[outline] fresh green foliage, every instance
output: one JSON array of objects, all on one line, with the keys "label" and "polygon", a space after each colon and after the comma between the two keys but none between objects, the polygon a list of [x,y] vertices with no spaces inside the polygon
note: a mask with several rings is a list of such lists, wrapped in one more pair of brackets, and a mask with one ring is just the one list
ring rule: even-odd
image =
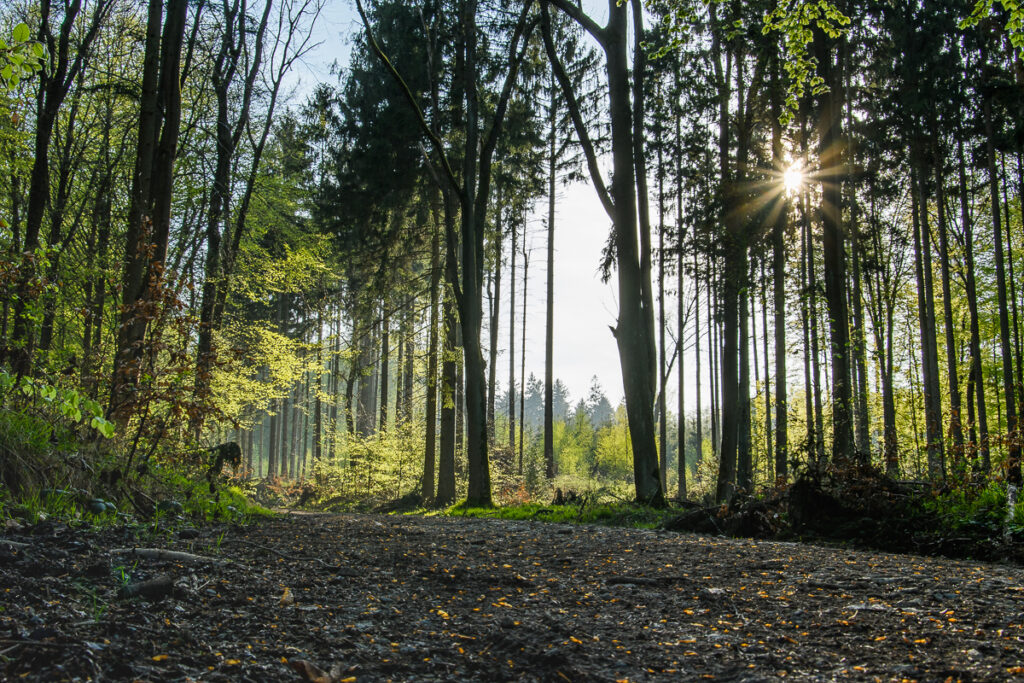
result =
[{"label": "fresh green foliage", "polygon": [[67,388],[54,385],[38,379],[26,376],[18,377],[0,367],[0,406],[19,402],[23,408],[32,405],[42,408],[47,412],[55,413],[73,424],[86,421],[90,427],[108,439],[114,436],[115,430],[114,424],[105,419],[103,410],[98,402],[83,395],[79,389],[72,387]]},{"label": "fresh green foliage", "polygon": [[1017,501],[1012,512],[1008,515],[1008,503],[1006,484],[993,482],[980,489],[967,488],[955,489],[924,501],[924,509],[936,515],[941,521],[944,527],[958,533],[979,534],[997,537],[1006,530],[1015,535],[1024,534],[1024,501]]},{"label": "fresh green foliage", "polygon": [[817,60],[808,53],[808,46],[813,40],[815,27],[831,39],[839,38],[851,21],[833,4],[825,0],[780,0],[774,9],[765,15],[762,31],[767,34],[774,30],[781,34],[787,55],[783,65],[789,78],[784,123],[790,123],[801,99],[809,92],[813,95],[824,93],[828,86],[816,72]]},{"label": "fresh green foliage", "polygon": [[1024,61],[1024,7],[1019,0],[977,0],[969,17],[963,19],[960,23],[960,28],[976,27],[981,21],[995,13],[995,4],[1001,5],[1007,17],[1005,29],[1012,45],[1017,49],[1019,58]]},{"label": "fresh green foliage", "polygon": [[44,58],[46,53],[44,46],[39,42],[31,40],[31,32],[29,26],[24,23],[20,23],[14,27],[9,41],[0,36],[0,95],[10,91],[17,87],[20,81],[42,70]]},{"label": "fresh green foliage", "polygon": [[[211,493],[208,484],[199,472],[172,465],[163,465],[153,468],[151,485],[161,500],[154,513],[154,518],[165,517],[171,519],[178,517],[202,521],[225,521],[242,524],[248,523],[257,518],[273,515],[272,511],[252,502],[237,484],[219,487]],[[183,502],[176,504],[175,496],[180,496]],[[175,512],[180,509],[181,515]]]},{"label": "fresh green foliage", "polygon": [[398,498],[400,494],[417,487],[422,473],[422,448],[424,426],[418,423],[407,423],[386,432],[363,438],[352,436],[342,445],[335,459],[324,458],[313,463],[311,477],[316,493],[313,503],[330,503],[331,509],[362,509]]}]

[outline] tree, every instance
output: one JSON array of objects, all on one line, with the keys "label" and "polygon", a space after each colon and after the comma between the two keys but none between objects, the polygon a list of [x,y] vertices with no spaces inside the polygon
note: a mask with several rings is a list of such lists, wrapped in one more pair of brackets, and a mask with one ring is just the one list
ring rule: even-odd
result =
[{"label": "tree", "polygon": [[[32,361],[33,325],[28,307],[33,298],[30,289],[34,269],[32,263],[40,246],[40,235],[50,190],[49,151],[59,110],[90,55],[91,47],[111,6],[111,0],[96,0],[80,36],[75,35],[82,4],[81,0],[75,0],[63,7],[63,15],[51,16],[51,0],[43,0],[39,8],[40,20],[36,41],[46,46],[47,56],[33,49],[34,59],[48,58],[46,66],[40,71],[36,103],[34,158],[29,185],[22,252],[28,255],[28,262],[21,264],[16,288],[20,295],[14,305],[14,324],[11,337],[12,346],[7,353],[19,375],[29,373]],[[19,26],[14,37],[15,43],[4,51],[4,62],[24,59],[22,44],[28,40]],[[19,78],[12,65],[7,64],[0,69],[5,90]],[[51,21],[60,19],[57,36],[52,33]],[[32,60],[27,68],[31,70]],[[71,44],[77,38],[77,44]]]},{"label": "tree", "polygon": [[131,205],[125,242],[125,266],[122,281],[121,313],[116,346],[113,377],[108,413],[124,420],[132,403],[132,393],[139,380],[143,340],[157,300],[169,236],[174,165],[181,123],[181,54],[187,21],[187,2],[183,0],[167,0],[165,21],[163,0],[149,0],[137,143],[131,193]]},{"label": "tree", "polygon": [[[657,360],[654,335],[654,310],[651,277],[650,225],[646,213],[646,182],[643,159],[642,37],[643,18],[640,0],[632,0],[628,6],[609,0],[607,25],[602,28],[576,6],[563,0],[543,0],[542,5],[542,29],[546,50],[564,95],[576,132],[584,151],[592,182],[613,225],[611,241],[618,275],[619,315],[614,332],[618,346],[633,457],[634,479],[637,501],[656,506],[664,505],[664,492],[661,487],[653,412],[656,389]],[[580,105],[553,41],[549,5],[555,6],[575,21],[597,41],[605,56],[610,122],[613,171],[609,189],[600,172],[594,146],[584,123]],[[631,8],[633,17],[634,41],[633,84],[629,80],[627,18]]]}]

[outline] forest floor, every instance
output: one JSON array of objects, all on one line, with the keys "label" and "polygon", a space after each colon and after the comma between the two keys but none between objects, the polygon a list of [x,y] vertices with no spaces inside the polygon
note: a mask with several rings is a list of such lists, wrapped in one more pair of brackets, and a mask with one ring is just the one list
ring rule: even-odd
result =
[{"label": "forest floor", "polygon": [[[144,534],[129,529],[79,530],[54,521],[0,532],[0,679],[126,681],[525,681],[764,680],[782,677],[800,680],[1024,680],[1024,571],[1018,567],[767,541],[740,540],[658,531],[466,518],[300,513],[280,516],[245,527],[215,526]],[[132,547],[178,551],[189,555],[129,552]]]}]

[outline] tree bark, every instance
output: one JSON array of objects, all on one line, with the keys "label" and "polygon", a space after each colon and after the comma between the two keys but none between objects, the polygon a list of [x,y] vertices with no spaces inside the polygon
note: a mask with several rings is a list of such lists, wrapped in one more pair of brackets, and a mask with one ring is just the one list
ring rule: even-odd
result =
[{"label": "tree bark", "polygon": [[487,406],[488,440],[493,445],[495,438],[495,413],[499,327],[500,315],[503,232],[503,226],[502,185],[497,186],[497,207],[495,213],[495,226],[493,242],[494,248],[493,287],[493,295],[491,299],[489,326],[490,345],[489,352]]},{"label": "tree bark", "polygon": [[423,477],[421,487],[423,501],[425,505],[434,503],[434,487],[436,455],[438,356],[440,322],[439,292],[442,273],[440,251],[440,228],[435,205],[433,213],[431,244],[430,307],[430,324],[428,346],[428,362],[426,382],[426,430]]},{"label": "tree bark", "polygon": [[390,359],[390,310],[387,300],[382,305],[380,376],[379,399],[380,403],[379,432],[383,433],[387,431],[389,399]]},{"label": "tree bark", "polygon": [[455,487],[456,413],[455,407],[456,363],[457,350],[455,332],[456,321],[453,301],[450,294],[446,292],[444,304],[444,320],[445,336],[442,369],[440,447],[437,490],[435,502],[439,507],[454,504],[456,494]]},{"label": "tree bark", "polygon": [[[786,311],[785,278],[786,261],[785,238],[789,215],[789,199],[784,187],[772,210],[774,219],[771,223],[773,293],[775,384],[775,477],[777,483],[785,483],[788,479],[788,414],[787,391]],[[785,173],[782,140],[782,128],[779,118],[781,114],[781,91],[778,47],[772,52],[772,81],[770,95],[770,103],[772,126],[772,159],[773,169],[779,179]]]},{"label": "tree bark", "polygon": [[122,299],[109,412],[116,420],[127,420],[133,390],[138,381],[143,341],[151,315],[145,309],[154,305],[169,236],[174,161],[177,151],[181,114],[181,54],[187,15],[187,0],[167,0],[167,16],[161,33],[162,0],[150,0],[145,53],[137,151],[125,252],[126,263],[122,283]]},{"label": "tree bark", "polygon": [[822,183],[822,200],[821,207],[823,256],[826,303],[829,311],[830,351],[832,387],[833,460],[838,463],[848,461],[853,455],[853,440],[849,351],[850,346],[846,288],[845,244],[841,221],[842,209],[842,184],[845,174],[843,153],[842,102],[845,95],[842,85],[842,51],[846,49],[844,37],[837,40],[836,51],[841,55],[833,62],[831,41],[819,32],[815,41],[815,51],[825,82],[830,88],[819,97],[819,154],[820,168],[818,175]]},{"label": "tree bark", "polygon": [[937,132],[933,130],[934,175],[936,186],[936,197],[938,212],[938,223],[943,309],[945,328],[945,344],[950,412],[949,430],[953,443],[954,459],[961,459],[964,454],[964,443],[961,419],[961,404],[956,347],[954,332],[955,320],[953,316],[951,284],[946,207],[944,160],[937,137]]},{"label": "tree bark", "polygon": [[516,385],[515,362],[516,358],[515,349],[515,324],[516,262],[518,249],[517,242],[517,227],[514,221],[510,223],[511,237],[510,273],[509,324],[509,371],[508,406],[507,410],[509,431],[509,448],[513,454],[516,450]]},{"label": "tree bark", "polygon": [[555,468],[553,442],[553,354],[554,284],[554,268],[556,201],[556,190],[558,112],[555,76],[552,71],[549,87],[550,92],[548,170],[547,261],[545,311],[545,348],[543,454],[546,479],[550,481],[555,477]]},{"label": "tree bark", "polygon": [[1011,344],[1010,326],[1007,297],[1007,286],[1004,259],[1003,235],[999,197],[998,179],[995,162],[995,135],[993,121],[991,97],[985,96],[983,100],[983,117],[986,149],[988,180],[990,194],[994,239],[996,274],[996,286],[998,297],[1000,336],[1000,343],[1002,356],[1003,387],[1006,418],[1006,439],[1008,456],[1007,465],[1007,480],[1012,485],[1020,487],[1022,478],[1021,473],[1021,448],[1019,439],[1012,360],[1013,350]]},{"label": "tree bark", "polygon": [[526,323],[528,280],[529,254],[524,240],[522,255],[523,255],[523,284],[522,307],[522,342],[521,346],[520,375],[522,385],[519,396],[519,433],[518,456],[518,473],[521,478],[523,474],[523,465],[525,438],[524,432],[525,428],[525,376],[525,364],[526,352],[525,347],[527,327]]}]

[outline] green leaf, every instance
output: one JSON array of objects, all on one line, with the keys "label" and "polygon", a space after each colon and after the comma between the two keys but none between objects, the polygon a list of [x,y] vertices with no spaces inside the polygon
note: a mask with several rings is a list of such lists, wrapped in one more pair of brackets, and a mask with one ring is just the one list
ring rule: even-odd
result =
[{"label": "green leaf", "polygon": [[91,426],[101,433],[105,438],[112,438],[115,432],[115,428],[114,424],[101,417],[94,417],[91,422]]},{"label": "green leaf", "polygon": [[103,417],[103,411],[99,403],[92,399],[84,399],[81,404],[82,409],[94,417]]},{"label": "green leaf", "polygon": [[20,23],[13,29],[13,39],[17,42],[24,42],[28,41],[31,35],[28,25],[24,23]]}]

